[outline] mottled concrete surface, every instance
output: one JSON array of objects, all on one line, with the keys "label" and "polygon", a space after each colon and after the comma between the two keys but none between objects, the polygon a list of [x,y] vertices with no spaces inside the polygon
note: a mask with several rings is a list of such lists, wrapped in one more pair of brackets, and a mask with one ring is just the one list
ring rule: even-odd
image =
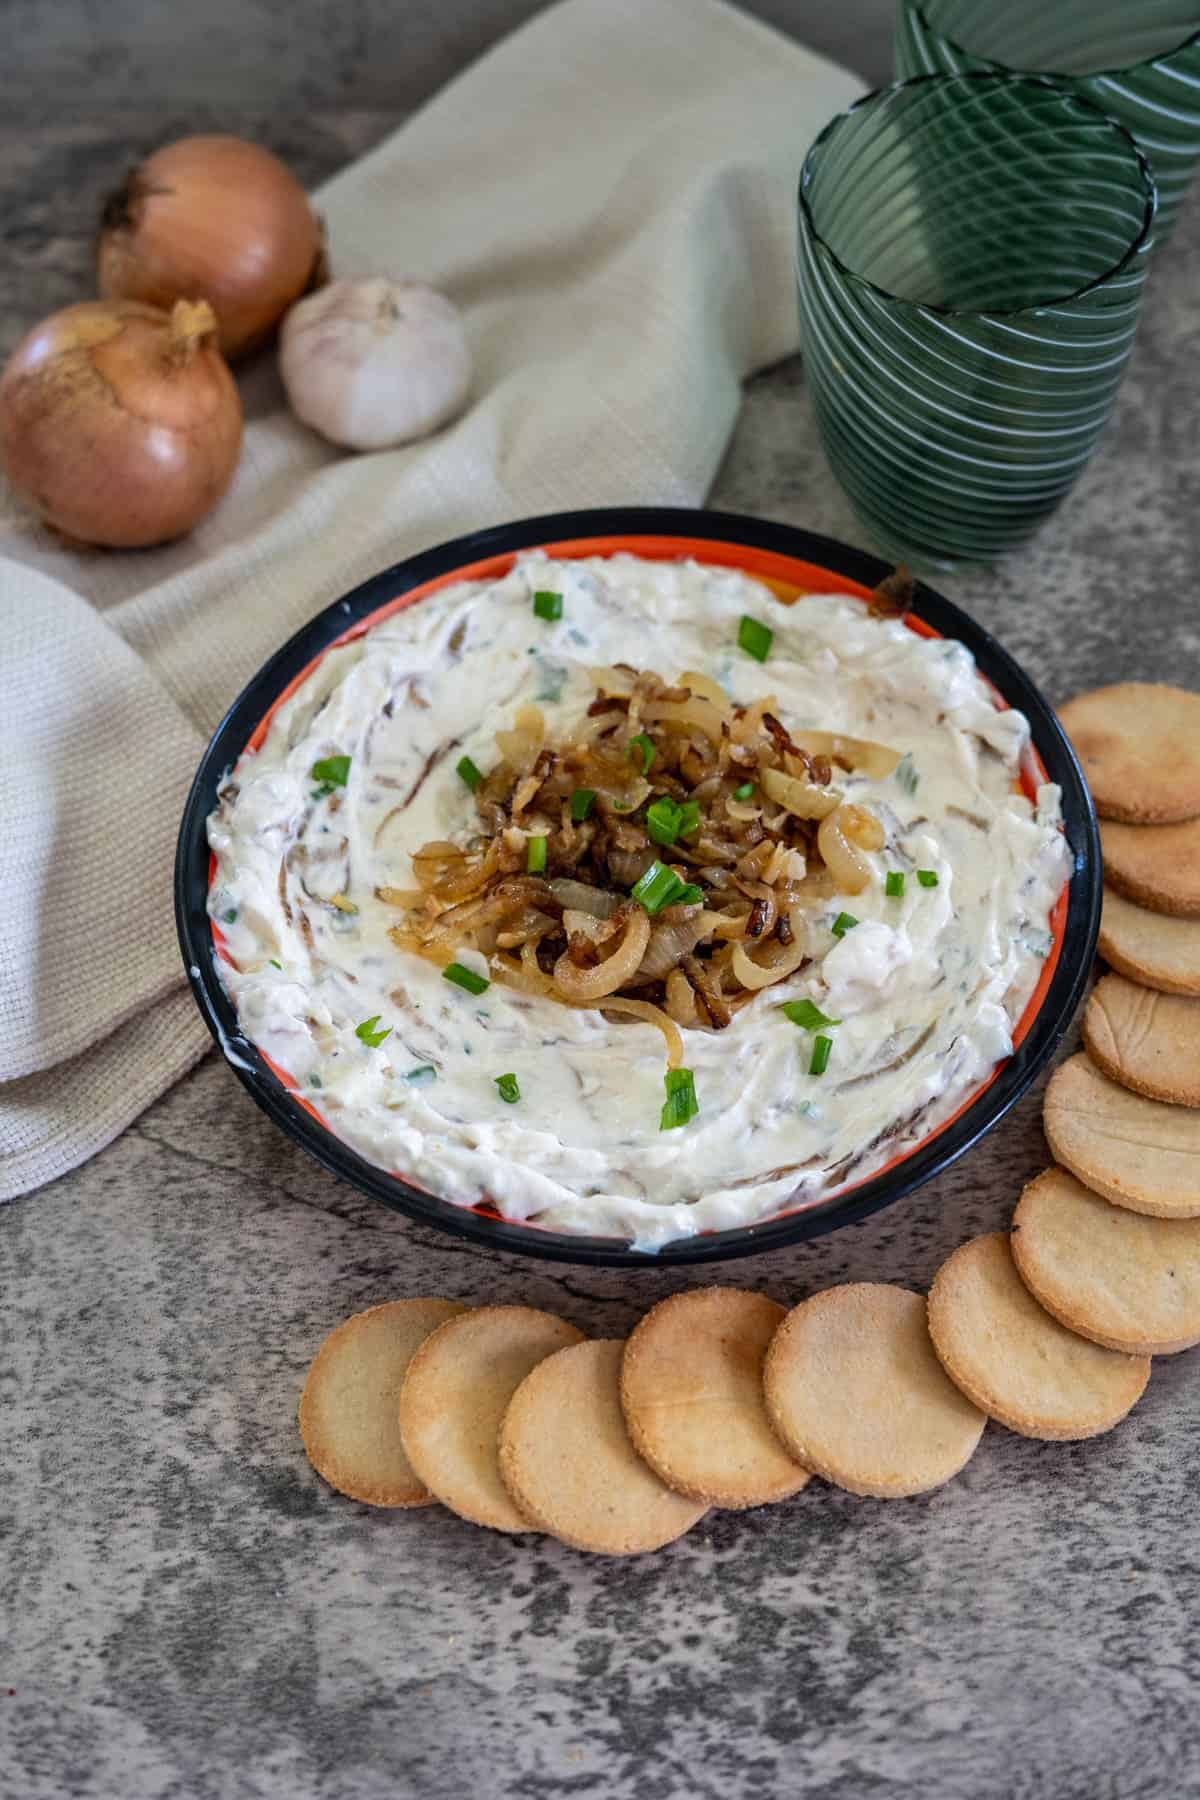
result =
[{"label": "mottled concrete surface", "polygon": [[[816,1483],[791,1503],[747,1515],[714,1513],[673,1549],[628,1562],[589,1560],[543,1539],[502,1540],[437,1511],[381,1515],[330,1495],[304,1462],[293,1420],[302,1374],[322,1334],[354,1308],[411,1291],[545,1304],[593,1333],[616,1334],[686,1277],[553,1268],[460,1246],[381,1211],[327,1177],[273,1130],[226,1071],[210,1059],[92,1165],[0,1213],[0,1788],[2,1800],[185,1800],[593,1795],[701,1800],[801,1795],[844,1800],[911,1794],[950,1800],[1179,1800],[1200,1790],[1194,1636],[1200,1589],[1195,1530],[1200,1387],[1189,1359],[1161,1359],[1137,1412],[1110,1437],[1076,1446],[1035,1445],[992,1427],[962,1478],[932,1498],[891,1504],[853,1499]],[[345,18],[387,23],[401,8],[209,4],[188,27],[242,20],[223,112],[185,56],[155,93],[119,65],[155,73],[182,13],[134,5],[27,4],[5,12],[33,72],[54,70],[55,86],[0,69],[0,351],[36,315],[81,293],[96,196],[142,142],[203,123],[254,131],[318,178],[394,124],[399,111],[370,55],[336,63]],[[1152,285],[1134,366],[1109,435],[1077,493],[1029,551],[996,573],[948,581],[1055,696],[1118,675],[1200,678],[1197,602],[1200,219],[1193,205]],[[847,1277],[927,1284],[942,1257],[969,1233],[999,1226],[1045,1157],[1035,1093],[977,1153],[891,1212],[809,1247],[708,1272],[788,1300]],[[862,539],[817,450],[798,366],[755,383],[713,501]],[[436,76],[520,7],[414,6]],[[877,7],[785,7],[816,42],[875,21],[863,67],[886,60]],[[114,16],[129,39],[119,56],[107,31]],[[409,71],[411,99],[434,83]]]}]

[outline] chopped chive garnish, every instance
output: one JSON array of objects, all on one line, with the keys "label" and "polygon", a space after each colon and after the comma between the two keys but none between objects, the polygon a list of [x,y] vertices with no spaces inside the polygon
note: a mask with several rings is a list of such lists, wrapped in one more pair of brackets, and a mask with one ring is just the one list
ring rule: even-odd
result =
[{"label": "chopped chive garnish", "polygon": [[223,922],[228,923],[232,923],[236,921],[238,914],[235,906],[226,910],[222,915]]},{"label": "chopped chive garnish", "polygon": [[649,914],[654,915],[668,906],[681,904],[688,905],[698,904],[704,897],[703,891],[697,884],[684,884],[673,870],[655,860],[647,869],[631,891],[631,897],[642,905]]},{"label": "chopped chive garnish", "polygon": [[826,1016],[812,1000],[807,998],[782,1004],[781,1010],[793,1023],[803,1029],[810,1030],[838,1025],[843,1021]]},{"label": "chopped chive garnish", "polygon": [[739,624],[737,639],[738,646],[760,662],[765,662],[771,650],[774,634],[771,628],[748,615],[743,615]]},{"label": "chopped chive garnish", "polygon": [[906,752],[901,758],[894,771],[894,778],[904,791],[910,795],[914,795],[919,785],[919,777],[911,753]]},{"label": "chopped chive garnish", "polygon": [[678,837],[692,835],[698,828],[700,820],[699,802],[689,801],[680,806],[668,796],[662,796],[651,804],[646,813],[646,828],[653,842],[668,846],[674,843]]},{"label": "chopped chive garnish", "polygon": [[501,1099],[509,1104],[516,1104],[521,1098],[517,1076],[510,1072],[494,1079]]},{"label": "chopped chive garnish", "polygon": [[939,886],[939,877],[936,871],[923,869],[917,871],[917,878],[920,885],[925,888],[933,888]]},{"label": "chopped chive garnish", "polygon": [[885,881],[885,893],[887,897],[903,897],[905,890],[905,876],[903,872],[894,870],[887,873]]},{"label": "chopped chive garnish", "polygon": [[545,871],[547,864],[547,850],[548,840],[546,836],[531,836],[527,841],[527,873],[532,874],[540,874]]},{"label": "chopped chive garnish", "polygon": [[456,772],[466,785],[474,792],[480,787],[484,778],[481,772],[469,756],[464,755],[456,765]]},{"label": "chopped chive garnish", "polygon": [[633,759],[641,762],[643,776],[648,773],[656,757],[656,748],[647,733],[636,734],[629,742],[627,754]]},{"label": "chopped chive garnish", "polygon": [[338,755],[314,762],[309,772],[312,779],[329,789],[346,785],[352,758],[348,755]]},{"label": "chopped chive garnish", "polygon": [[648,913],[654,914],[668,904],[671,896],[682,884],[675,872],[655,860],[648,867],[631,891],[632,898],[643,906]]},{"label": "chopped chive garnish", "polygon": [[416,1066],[405,1074],[404,1080],[415,1085],[425,1085],[431,1080],[435,1080],[437,1076],[436,1068],[430,1064]]},{"label": "chopped chive garnish", "polygon": [[594,804],[597,791],[584,788],[577,788],[572,793],[570,803],[571,819],[577,823],[586,820],[590,813]]},{"label": "chopped chive garnish", "polygon": [[563,608],[563,598],[560,592],[541,590],[533,594],[533,612],[541,619],[551,622],[561,619]]},{"label": "chopped chive garnish", "polygon": [[391,1026],[380,1029],[380,1015],[375,1015],[358,1024],[355,1029],[355,1034],[358,1039],[370,1047],[378,1047],[391,1033]]},{"label": "chopped chive garnish", "polygon": [[858,925],[859,921],[855,916],[843,911],[839,913],[831,928],[834,935],[839,938],[843,937],[847,931]]},{"label": "chopped chive garnish", "polygon": [[826,1071],[829,1061],[832,1048],[832,1039],[823,1035],[818,1035],[814,1040],[811,1060],[808,1074],[815,1076],[820,1076]]},{"label": "chopped chive garnish", "polygon": [[735,789],[733,796],[736,800],[745,801],[753,796],[755,789],[755,784],[751,781],[746,781]]},{"label": "chopped chive garnish", "polygon": [[660,1130],[673,1129],[684,1125],[700,1112],[695,1090],[693,1072],[687,1069],[676,1069],[667,1071],[664,1080],[667,1097],[660,1116]]},{"label": "chopped chive garnish", "polygon": [[281,964],[278,960],[271,958],[273,959],[269,959],[270,965],[278,970],[283,969]]},{"label": "chopped chive garnish", "polygon": [[475,995],[483,993],[490,985],[490,981],[457,962],[452,962],[442,970],[443,977],[448,981]]}]

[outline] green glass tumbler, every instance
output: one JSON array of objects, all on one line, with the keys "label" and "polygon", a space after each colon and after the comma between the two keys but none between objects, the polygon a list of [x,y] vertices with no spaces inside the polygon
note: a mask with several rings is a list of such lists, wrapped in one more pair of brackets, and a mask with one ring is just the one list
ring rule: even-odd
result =
[{"label": "green glass tumbler", "polygon": [[832,468],[879,547],[922,567],[945,567],[961,561],[989,561],[1021,542],[1057,505],[1082,470],[1109,415],[1133,342],[1155,216],[1155,186],[1145,158],[1124,129],[1051,80],[1005,76],[922,77],[869,94],[828,126],[809,151],[800,179],[798,265],[802,353],[824,447]]},{"label": "green glass tumbler", "polygon": [[1158,244],[1167,236],[1200,154],[1200,7],[1195,0],[899,0],[895,52],[898,79],[929,73],[1002,72],[1054,75],[1126,127],[1146,154],[1155,177],[1159,197]]}]

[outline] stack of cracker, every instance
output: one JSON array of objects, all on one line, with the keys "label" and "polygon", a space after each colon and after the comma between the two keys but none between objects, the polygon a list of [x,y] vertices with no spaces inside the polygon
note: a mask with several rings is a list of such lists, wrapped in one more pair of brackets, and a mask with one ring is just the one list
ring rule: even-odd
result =
[{"label": "stack of cracker", "polygon": [[1152,1359],[1200,1344],[1200,697],[1169,687],[1124,684],[1075,699],[1061,714],[1090,779],[1101,821],[1107,879],[1100,948],[1111,969],[1093,988],[1082,1025],[1085,1051],[1062,1064],[1047,1088],[1044,1122],[1055,1163],[1023,1190],[1010,1231],[981,1236],[959,1247],[936,1274],[928,1297],[890,1284],[850,1283],[813,1295],[788,1311],[762,1295],[720,1286],[680,1293],[652,1308],[626,1340],[590,1340],[555,1315],[517,1305],[468,1309],[445,1299],[398,1299],[355,1316],[329,1335],[311,1366],[300,1406],[300,1431],[314,1468],[345,1495],[381,1507],[416,1507],[439,1501],[466,1520],[503,1532],[543,1531],[578,1549],[617,1555],[655,1550],[682,1535],[712,1507],[741,1509],[784,1500],[817,1477],[856,1494],[896,1499],[937,1489],[971,1460],[989,1418],[1029,1438],[1078,1439],[1108,1431],[1134,1406],[1148,1382]]}]

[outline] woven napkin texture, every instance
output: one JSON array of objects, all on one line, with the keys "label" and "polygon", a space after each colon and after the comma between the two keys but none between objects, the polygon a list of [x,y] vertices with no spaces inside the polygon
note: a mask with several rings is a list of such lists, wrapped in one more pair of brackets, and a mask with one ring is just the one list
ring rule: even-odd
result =
[{"label": "woven napkin texture", "polygon": [[209,1040],[186,991],[172,925],[172,851],[184,795],[207,736],[246,680],[277,646],[320,607],[390,562],[473,528],[558,508],[622,503],[699,504],[736,419],[741,380],[797,346],[793,261],[796,174],[813,135],[862,91],[859,81],[718,0],[564,0],[495,48],[382,145],[319,192],[337,273],[391,272],[430,281],[464,309],[474,358],[473,402],[456,423],[425,443],[362,457],[335,452],[288,414],[270,353],[241,376],[248,431],[235,485],[215,513],[182,542],[140,553],[71,552],[0,496],[0,631],[4,741],[0,764],[0,1200],[42,1185],[100,1149],[201,1056]]}]

